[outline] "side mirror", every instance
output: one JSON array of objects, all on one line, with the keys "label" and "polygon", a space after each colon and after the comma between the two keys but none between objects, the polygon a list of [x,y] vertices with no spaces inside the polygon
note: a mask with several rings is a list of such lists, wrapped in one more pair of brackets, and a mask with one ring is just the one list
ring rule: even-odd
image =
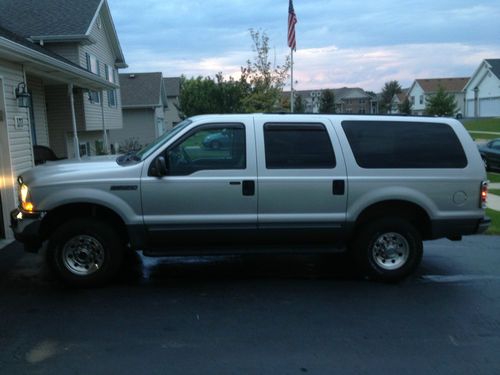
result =
[{"label": "side mirror", "polygon": [[168,171],[166,166],[166,162],[164,157],[162,156],[158,156],[155,161],[155,165],[156,173],[157,177],[162,177],[166,175],[167,175]]}]

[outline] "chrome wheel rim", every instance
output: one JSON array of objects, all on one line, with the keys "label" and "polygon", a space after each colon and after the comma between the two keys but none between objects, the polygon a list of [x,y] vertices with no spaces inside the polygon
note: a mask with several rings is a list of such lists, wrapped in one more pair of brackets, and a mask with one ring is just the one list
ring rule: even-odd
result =
[{"label": "chrome wheel rim", "polygon": [[403,266],[408,260],[410,252],[410,247],[405,237],[398,233],[394,232],[389,232],[381,235],[376,239],[372,247],[372,256],[377,266],[385,270],[394,270]]},{"label": "chrome wheel rim", "polygon": [[67,241],[63,248],[62,255],[64,264],[71,273],[82,276],[90,275],[98,271],[102,266],[104,262],[104,249],[101,243],[94,237],[86,235],[78,235]]}]

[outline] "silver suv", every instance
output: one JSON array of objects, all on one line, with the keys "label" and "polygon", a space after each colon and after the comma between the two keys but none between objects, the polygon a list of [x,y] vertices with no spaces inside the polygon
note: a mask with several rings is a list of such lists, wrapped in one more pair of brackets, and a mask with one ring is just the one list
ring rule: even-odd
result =
[{"label": "silver suv", "polygon": [[[140,151],[116,157],[96,157],[81,161],[69,160],[46,163],[19,176],[19,208],[11,213],[12,230],[28,251],[37,251],[47,240],[47,258],[62,280],[79,285],[96,285],[109,280],[119,269],[125,250],[141,250],[149,256],[273,252],[326,252],[341,248],[348,249],[368,276],[387,281],[400,280],[415,270],[422,257],[422,241],[446,237],[458,241],[461,236],[483,232],[490,224],[484,210],[487,192],[486,172],[477,147],[461,124],[457,120],[440,118],[327,115],[274,115],[250,114],[199,116],[186,120]],[[223,147],[215,147],[208,140],[223,139]]]}]

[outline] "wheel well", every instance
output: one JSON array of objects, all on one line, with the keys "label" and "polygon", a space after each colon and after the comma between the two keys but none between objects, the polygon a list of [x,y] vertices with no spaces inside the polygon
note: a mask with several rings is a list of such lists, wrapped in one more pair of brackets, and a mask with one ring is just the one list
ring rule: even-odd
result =
[{"label": "wheel well", "polygon": [[423,208],[416,204],[411,202],[398,200],[390,200],[388,201],[379,202],[368,207],[360,213],[356,221],[355,228],[358,228],[364,224],[375,219],[385,217],[400,217],[410,221],[421,234],[423,239],[431,238],[431,222],[427,213]]},{"label": "wheel well", "polygon": [[125,223],[117,213],[106,207],[97,204],[85,203],[75,203],[61,206],[49,211],[42,221],[40,230],[43,241],[45,240],[63,223],[75,218],[89,218],[87,217],[97,218],[110,223],[116,230],[120,238],[124,239],[125,242],[128,242],[128,234]]}]

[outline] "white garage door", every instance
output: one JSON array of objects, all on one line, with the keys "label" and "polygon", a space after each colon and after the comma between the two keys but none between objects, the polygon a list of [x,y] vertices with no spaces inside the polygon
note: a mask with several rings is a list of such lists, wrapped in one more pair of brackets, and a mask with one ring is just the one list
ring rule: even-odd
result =
[{"label": "white garage door", "polygon": [[480,112],[480,116],[482,117],[495,116],[500,116],[500,98],[486,98],[485,99],[481,99],[479,100]]}]

